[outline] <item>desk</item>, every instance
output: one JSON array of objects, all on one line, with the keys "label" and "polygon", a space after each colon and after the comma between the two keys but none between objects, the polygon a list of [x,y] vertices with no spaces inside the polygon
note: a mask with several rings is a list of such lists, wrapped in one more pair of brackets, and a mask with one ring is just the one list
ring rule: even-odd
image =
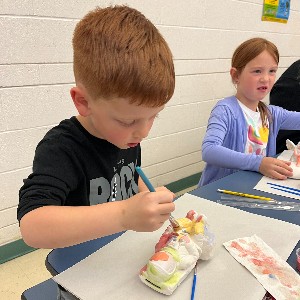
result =
[{"label": "desk", "polygon": [[[46,266],[53,276],[63,271],[102,247],[123,233],[119,233],[108,237],[101,238],[78,245],[62,249],[57,249],[50,252],[47,258]],[[240,171],[230,175],[191,192],[190,194],[211,200],[216,201],[220,199],[221,195],[217,190],[219,188],[233,190],[241,192],[270,196],[270,194],[259,191],[253,191],[253,188],[261,178],[262,176],[258,173],[246,171]],[[51,278],[25,291],[22,295],[22,300],[33,300],[37,299],[56,300],[57,285]],[[299,212],[292,212],[247,208],[240,208],[243,210],[253,213],[278,219],[296,224],[300,226]],[[300,246],[300,241],[287,261],[295,270],[296,264],[295,249]],[[283,201],[291,201],[291,199],[276,195],[272,195],[272,198]],[[44,295],[41,299],[40,295]]]},{"label": "desk", "polygon": [[[299,203],[299,200],[288,198],[278,195],[268,193],[256,190],[253,189],[262,177],[263,176],[259,173],[247,171],[239,171],[207,185],[192,191],[189,193],[215,202],[221,199],[221,193],[217,192],[217,189],[220,189],[236,191],[244,193],[259,195],[269,197],[279,201],[294,201]],[[246,208],[242,207],[238,209],[240,209],[252,213],[281,220],[295,224],[300,226],[300,212],[295,211],[291,212],[282,210],[273,210],[254,208]],[[296,258],[296,249],[300,247],[300,240],[295,247],[287,261],[292,267],[292,268],[296,270],[297,263]]]},{"label": "desk", "polygon": [[[222,189],[236,191],[244,193],[252,194],[269,197],[279,201],[294,201],[299,203],[299,200],[293,199],[278,195],[268,193],[256,190],[253,189],[263,176],[259,173],[247,171],[239,171],[207,185],[195,190],[189,193],[215,202],[218,200],[220,200],[222,195],[226,195],[216,191],[217,189]],[[282,210],[273,210],[254,208],[238,208],[248,212],[281,220],[295,224],[300,226],[300,213],[295,211],[291,212],[286,211]]]},{"label": "desk", "polygon": [[85,242],[81,244],[64,248],[52,250],[47,256],[45,264],[48,271],[54,276],[62,272],[80,261],[110,242],[123,234],[125,232],[120,232],[122,233],[117,233],[112,235],[90,241]]}]

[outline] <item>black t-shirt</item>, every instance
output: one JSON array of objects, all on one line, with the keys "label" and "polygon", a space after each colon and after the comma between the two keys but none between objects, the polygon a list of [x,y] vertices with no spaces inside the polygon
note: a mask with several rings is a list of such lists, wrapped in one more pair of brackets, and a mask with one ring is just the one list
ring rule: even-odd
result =
[{"label": "black t-shirt", "polygon": [[[300,112],[300,59],[291,65],[281,76],[276,82],[273,87],[270,93],[270,104],[282,107],[290,111],[296,111]],[[300,141],[300,130],[280,130],[277,136],[276,143],[276,153],[280,153],[284,150],[286,150],[286,139],[290,139],[292,141],[296,144]]]},{"label": "black t-shirt", "polygon": [[88,133],[79,122],[74,116],[70,119],[64,120],[57,126],[51,129],[39,143],[37,146],[33,163],[33,171],[25,181],[19,192],[19,204],[17,212],[18,221],[28,212],[39,207],[50,205],[75,206],[84,206],[93,205],[106,202],[126,199],[134,195],[138,192],[138,175],[134,168],[141,165],[141,153],[140,144],[136,147],[123,150],[110,143],[105,140],[100,139]]}]

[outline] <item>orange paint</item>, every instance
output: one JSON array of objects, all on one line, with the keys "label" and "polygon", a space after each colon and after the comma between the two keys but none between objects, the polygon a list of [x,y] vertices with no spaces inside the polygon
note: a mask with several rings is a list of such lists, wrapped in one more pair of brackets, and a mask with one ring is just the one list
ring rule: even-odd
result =
[{"label": "orange paint", "polygon": [[169,259],[169,255],[165,252],[156,252],[151,258],[150,260],[153,261],[167,261]]}]

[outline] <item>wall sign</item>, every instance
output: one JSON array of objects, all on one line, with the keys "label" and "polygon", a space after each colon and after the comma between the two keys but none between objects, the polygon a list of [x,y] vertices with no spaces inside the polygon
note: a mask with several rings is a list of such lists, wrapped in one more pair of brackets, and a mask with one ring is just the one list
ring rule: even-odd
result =
[{"label": "wall sign", "polygon": [[290,1],[292,0],[264,0],[263,9],[262,21],[270,21],[274,22],[287,23],[288,17],[289,19],[290,7]]}]

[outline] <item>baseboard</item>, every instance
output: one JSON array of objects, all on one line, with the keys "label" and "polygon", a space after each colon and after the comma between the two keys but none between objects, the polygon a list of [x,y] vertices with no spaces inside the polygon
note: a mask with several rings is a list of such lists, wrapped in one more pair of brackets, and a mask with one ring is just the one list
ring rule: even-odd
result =
[{"label": "baseboard", "polygon": [[201,174],[202,173],[198,173],[181,179],[179,180],[166,185],[165,186],[174,193],[176,193],[191,187],[197,185],[199,181]]},{"label": "baseboard", "polygon": [[37,249],[30,247],[21,239],[15,241],[2,246],[0,246],[0,264],[4,263],[15,258],[31,252]]},{"label": "baseboard", "polygon": [[[6,262],[15,258],[31,252],[37,249],[30,247],[27,245],[25,243],[22,239],[19,240],[15,241],[2,246],[0,246],[0,264]],[[198,184],[201,173],[197,173],[197,174],[192,175],[166,185],[167,188],[173,192],[176,193],[196,185]]]}]

